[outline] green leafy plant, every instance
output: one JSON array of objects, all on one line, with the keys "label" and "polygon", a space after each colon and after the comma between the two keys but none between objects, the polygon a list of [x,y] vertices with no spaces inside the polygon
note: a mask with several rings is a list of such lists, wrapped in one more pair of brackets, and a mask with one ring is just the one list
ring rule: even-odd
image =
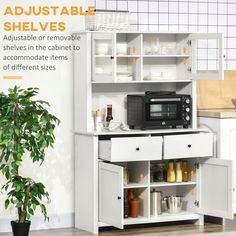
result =
[{"label": "green leafy plant", "polygon": [[41,211],[44,216],[45,220],[49,220],[47,213],[46,207],[42,202],[42,198],[46,198],[48,202],[50,201],[48,192],[45,191],[45,186],[41,183],[37,183],[32,180],[32,179],[19,176],[15,176],[5,184],[2,188],[3,189],[9,193],[7,195],[8,197],[5,202],[5,208],[9,208],[8,207],[10,203],[15,205],[18,210],[18,222],[23,223],[30,218],[34,214],[37,207],[41,207]]},{"label": "green leafy plant", "polygon": [[22,89],[16,86],[12,89],[8,89],[8,94],[0,93],[0,170],[6,178],[8,182],[4,185],[2,189],[9,192],[7,194],[8,198],[5,202],[6,209],[10,204],[14,204],[18,210],[18,221],[23,223],[33,215],[36,208],[40,206],[46,220],[47,218],[47,213],[45,205],[42,202],[44,197],[49,201],[49,196],[43,184],[34,182],[32,179],[20,176],[19,172],[19,168],[22,164],[23,159],[26,154],[31,158],[33,162],[40,162],[40,166],[42,164],[45,158],[45,148],[52,147],[55,141],[54,131],[56,127],[60,122],[57,117],[49,113],[45,107],[49,106],[48,102],[35,99],[38,94],[39,88],[34,88]]}]

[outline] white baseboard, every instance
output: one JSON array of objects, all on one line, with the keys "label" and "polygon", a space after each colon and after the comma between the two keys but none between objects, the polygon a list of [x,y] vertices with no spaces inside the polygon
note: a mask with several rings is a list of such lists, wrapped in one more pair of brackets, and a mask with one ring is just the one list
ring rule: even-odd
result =
[{"label": "white baseboard", "polygon": [[[31,230],[41,230],[50,229],[65,228],[69,228],[74,227],[74,213],[67,213],[69,214],[57,215],[49,215],[50,219],[49,222],[44,222],[43,216],[36,216],[32,217],[31,222]],[[0,218],[0,233],[11,232],[11,228],[10,221],[14,219],[8,218]]]}]

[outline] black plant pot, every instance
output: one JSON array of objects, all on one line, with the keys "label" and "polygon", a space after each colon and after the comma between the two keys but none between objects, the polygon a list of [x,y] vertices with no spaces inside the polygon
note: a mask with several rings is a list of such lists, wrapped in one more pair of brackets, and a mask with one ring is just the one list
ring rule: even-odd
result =
[{"label": "black plant pot", "polygon": [[27,236],[29,235],[29,231],[31,222],[29,221],[24,222],[26,223],[19,223],[15,221],[11,221],[12,230],[13,232],[13,236]]}]

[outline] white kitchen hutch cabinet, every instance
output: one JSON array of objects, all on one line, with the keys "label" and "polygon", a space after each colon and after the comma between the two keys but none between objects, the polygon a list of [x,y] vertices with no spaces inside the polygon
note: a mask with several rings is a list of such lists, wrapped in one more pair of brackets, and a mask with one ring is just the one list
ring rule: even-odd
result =
[{"label": "white kitchen hutch cabinet", "polygon": [[[232,206],[233,202],[232,169],[232,161],[213,159],[213,134],[206,130],[197,128],[196,99],[196,79],[223,79],[222,34],[162,33],[120,32],[87,32],[74,32],[81,39],[74,43],[81,49],[74,52],[74,117],[75,151],[75,227],[97,234],[100,226],[113,226],[123,229],[125,225],[192,220],[203,225],[203,215],[209,215],[227,218],[233,218]],[[144,93],[146,91],[165,91],[169,90],[181,94],[189,94],[192,98],[192,115],[191,126],[187,129],[179,129],[136,130],[115,132],[97,132],[93,130],[93,123],[92,114],[96,109],[104,110],[108,104],[112,104],[114,119],[126,123],[126,98],[128,94]],[[189,182],[183,183],[156,183],[150,181],[150,167],[153,162],[165,161],[171,159],[184,159],[188,160],[189,166],[194,174]],[[184,199],[183,211],[178,214],[164,213],[156,218],[152,216],[150,208],[150,193],[153,187],[163,192],[163,196],[174,195],[181,195]],[[124,205],[124,192],[131,188],[142,198],[141,205],[141,215],[137,218],[123,218]],[[123,182],[123,169],[126,164],[128,166],[132,181],[126,187]],[[141,172],[143,179],[139,178]]]}]

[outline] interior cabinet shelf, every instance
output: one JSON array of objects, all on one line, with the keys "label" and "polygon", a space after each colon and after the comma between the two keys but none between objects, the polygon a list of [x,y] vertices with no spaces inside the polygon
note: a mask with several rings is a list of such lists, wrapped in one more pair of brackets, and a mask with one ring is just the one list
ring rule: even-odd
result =
[{"label": "interior cabinet shelf", "polygon": [[153,216],[147,217],[142,217],[142,216],[135,218],[130,218],[124,219],[124,225],[140,224],[151,223],[168,222],[172,221],[191,220],[195,220],[199,219],[199,215],[191,212],[186,211],[182,211],[182,212],[175,214],[164,213],[160,215],[157,217],[151,217]]},{"label": "interior cabinet shelf", "polygon": [[187,58],[190,56],[188,55],[143,55],[144,58]]},{"label": "interior cabinet shelf", "polygon": [[148,184],[133,183],[129,183],[129,184],[124,186],[124,189],[128,189],[141,188],[147,188],[148,186]]},{"label": "interior cabinet shelf", "polygon": [[140,55],[118,55],[115,57],[120,58],[137,58],[142,56]]},{"label": "interior cabinet shelf", "polygon": [[197,183],[193,181],[187,181],[189,182],[184,182],[176,183],[178,182],[174,183],[162,182],[154,182],[149,185],[152,187],[164,187],[179,186],[194,185],[198,184]]},{"label": "interior cabinet shelf", "polygon": [[96,58],[111,58],[113,56],[111,55],[95,55]]},{"label": "interior cabinet shelf", "polygon": [[[189,181],[187,182],[174,183],[162,182],[156,182],[150,183],[150,188],[151,187],[166,187],[179,186],[183,186],[194,185],[198,184],[194,181]],[[147,184],[133,183],[129,183],[129,184],[124,186],[124,189],[143,188],[147,188],[149,185]]]}]

